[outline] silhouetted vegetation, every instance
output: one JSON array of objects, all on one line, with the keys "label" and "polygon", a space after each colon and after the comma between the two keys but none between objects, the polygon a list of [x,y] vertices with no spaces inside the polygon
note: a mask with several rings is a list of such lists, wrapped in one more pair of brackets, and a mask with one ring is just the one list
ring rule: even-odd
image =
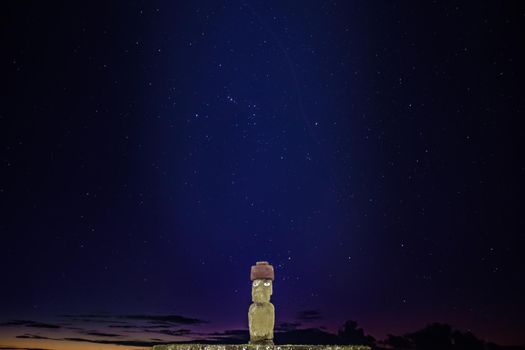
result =
[{"label": "silhouetted vegetation", "polygon": [[525,349],[524,347],[511,347],[499,346],[495,344],[478,339],[473,333],[454,330],[451,325],[440,323],[432,323],[420,330],[400,336],[394,335],[388,335],[387,339],[381,342],[377,342],[375,348],[378,349],[404,350],[511,350]]},{"label": "silhouetted vegetation", "polygon": [[363,329],[357,327],[357,321],[348,320],[342,327],[338,332],[338,335],[342,343],[355,344],[368,345],[373,346],[375,343],[375,338],[370,335],[365,335]]}]

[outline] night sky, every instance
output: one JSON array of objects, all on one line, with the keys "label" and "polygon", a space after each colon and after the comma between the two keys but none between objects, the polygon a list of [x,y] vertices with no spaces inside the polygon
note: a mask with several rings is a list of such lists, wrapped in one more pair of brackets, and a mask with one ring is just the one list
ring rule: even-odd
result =
[{"label": "night sky", "polygon": [[248,308],[251,302],[250,266],[265,259],[276,269],[272,300],[276,308],[276,330],[314,329],[333,334],[349,319],[378,340],[420,329],[432,322],[441,322],[498,344],[525,345],[525,230],[522,199],[525,170],[518,148],[524,134],[518,120],[524,117],[525,4],[511,1],[476,2],[444,1],[279,1],[16,2],[1,3],[0,197],[1,223],[0,346],[55,349],[134,349],[152,342],[202,340],[246,334]]}]

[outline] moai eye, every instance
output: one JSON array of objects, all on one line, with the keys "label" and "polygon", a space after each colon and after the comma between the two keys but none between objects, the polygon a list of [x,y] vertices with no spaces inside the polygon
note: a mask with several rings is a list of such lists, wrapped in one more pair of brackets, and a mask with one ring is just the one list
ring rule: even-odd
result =
[{"label": "moai eye", "polygon": [[259,285],[260,281],[257,280],[253,282],[253,286],[255,287]]},{"label": "moai eye", "polygon": [[270,286],[270,282],[266,282],[265,281],[264,286]]}]

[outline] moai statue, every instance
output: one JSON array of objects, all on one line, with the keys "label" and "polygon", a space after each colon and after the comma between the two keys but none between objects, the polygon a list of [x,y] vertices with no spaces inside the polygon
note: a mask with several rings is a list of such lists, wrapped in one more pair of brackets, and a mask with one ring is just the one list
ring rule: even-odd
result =
[{"label": "moai statue", "polygon": [[272,265],[265,261],[258,261],[256,265],[251,267],[251,273],[250,278],[252,282],[252,303],[249,308],[248,316],[250,339],[250,344],[269,344],[273,345],[273,334],[275,318],[275,314],[274,305],[269,301],[273,291],[272,286],[272,282],[274,279],[274,270]]}]

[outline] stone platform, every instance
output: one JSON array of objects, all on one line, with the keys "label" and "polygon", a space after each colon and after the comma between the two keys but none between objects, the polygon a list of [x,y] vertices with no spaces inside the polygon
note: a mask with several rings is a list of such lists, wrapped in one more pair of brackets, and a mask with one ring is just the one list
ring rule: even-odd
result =
[{"label": "stone platform", "polygon": [[292,344],[276,345],[266,345],[244,344],[230,344],[224,345],[212,344],[168,344],[166,345],[157,345],[153,347],[153,350],[371,350],[371,347],[362,345],[296,345]]}]

